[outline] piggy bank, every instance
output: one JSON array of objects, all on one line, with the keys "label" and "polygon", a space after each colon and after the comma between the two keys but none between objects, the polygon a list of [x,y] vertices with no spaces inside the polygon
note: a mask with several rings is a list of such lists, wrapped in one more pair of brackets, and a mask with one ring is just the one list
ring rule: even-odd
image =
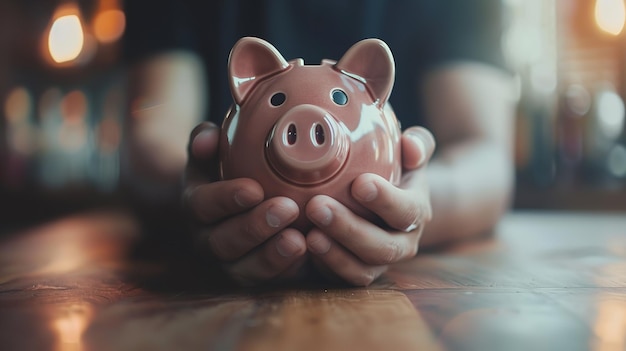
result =
[{"label": "piggy bank", "polygon": [[391,51],[383,41],[376,39],[362,40],[351,47],[338,62],[324,59],[319,65],[309,65],[299,58],[287,62],[274,46],[259,38],[246,37],[239,40],[231,50],[228,66],[231,91],[234,101],[223,122],[219,150],[221,179],[252,178],[259,182],[264,190],[266,199],[277,196],[285,196],[294,200],[300,208],[300,216],[291,226],[304,232],[311,227],[304,210],[307,202],[315,195],[324,194],[334,198],[362,217],[376,222],[376,216],[360,205],[350,194],[352,181],[362,173],[375,173],[395,184],[399,183],[401,174],[400,139],[401,132],[397,119],[387,101],[393,86],[395,68]]}]

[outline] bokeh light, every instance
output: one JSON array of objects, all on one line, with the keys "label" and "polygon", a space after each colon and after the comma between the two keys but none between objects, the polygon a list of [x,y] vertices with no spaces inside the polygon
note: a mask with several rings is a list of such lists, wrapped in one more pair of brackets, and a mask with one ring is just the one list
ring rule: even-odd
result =
[{"label": "bokeh light", "polygon": [[597,116],[600,130],[608,139],[615,139],[621,134],[623,129],[625,108],[624,103],[618,93],[611,89],[607,89],[598,93],[597,98]]},{"label": "bokeh light", "polygon": [[607,167],[610,173],[614,176],[618,177],[622,177],[626,176],[626,148],[622,145],[615,145],[611,150],[608,155],[607,160]]},{"label": "bokeh light", "polygon": [[114,42],[120,38],[125,30],[126,20],[123,11],[116,9],[110,9],[98,13],[94,19],[93,28],[94,34],[99,41],[103,43],[110,43]]},{"label": "bokeh light", "polygon": [[35,138],[35,132],[33,127],[31,118],[33,101],[31,93],[24,87],[17,87],[10,91],[5,102],[4,110],[7,123],[5,132],[7,145],[12,153],[24,156],[28,156],[32,154],[35,148],[34,142]]},{"label": "bokeh light", "polygon": [[6,99],[4,107],[4,114],[9,124],[15,124],[27,120],[31,114],[32,110],[32,104],[33,100],[29,91],[23,87],[17,87],[10,91]]},{"label": "bokeh light", "polygon": [[83,302],[75,302],[65,306],[60,306],[52,325],[56,335],[56,344],[53,349],[55,351],[78,350],[85,350],[82,339],[83,335],[92,319],[95,311],[91,305]]},{"label": "bokeh light", "polygon": [[597,315],[596,320],[593,326],[594,335],[598,338],[600,343],[593,349],[602,351],[609,350],[623,350],[626,346],[626,333],[623,332],[626,330],[626,301],[622,300],[615,296],[607,292],[599,295],[594,298],[598,301],[597,308]]},{"label": "bokeh light", "polygon": [[604,32],[614,35],[619,35],[623,30],[626,19],[626,10],[624,0],[596,0],[595,9],[595,19],[598,26]]},{"label": "bokeh light", "polygon": [[88,109],[87,98],[83,92],[79,90],[75,90],[70,92],[65,96],[61,102],[61,110],[63,118],[67,123],[75,123],[80,122],[85,119]]},{"label": "bokeh light", "polygon": [[52,24],[48,38],[48,46],[50,54],[53,60],[58,63],[62,63],[74,60],[80,55],[84,45],[84,35],[81,21],[77,15],[71,14],[73,15],[66,15],[56,18]]},{"label": "bokeh light", "polygon": [[59,141],[61,146],[65,151],[76,152],[82,149],[87,144],[88,138],[88,128],[86,124],[86,117],[88,110],[88,103],[86,95],[81,90],[75,90],[68,93],[61,102],[61,111],[63,119],[63,123],[59,131]]}]

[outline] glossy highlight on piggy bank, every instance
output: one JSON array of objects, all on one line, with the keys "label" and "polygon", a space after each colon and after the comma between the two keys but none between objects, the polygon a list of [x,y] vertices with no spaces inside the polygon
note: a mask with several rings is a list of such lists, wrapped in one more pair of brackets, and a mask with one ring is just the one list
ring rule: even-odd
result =
[{"label": "glossy highlight on piggy bank", "polygon": [[225,118],[220,139],[220,170],[222,179],[251,178],[259,182],[264,190],[266,199],[283,195],[294,200],[300,208],[300,216],[291,226],[304,232],[312,226],[304,214],[305,205],[313,196],[321,194],[333,197],[361,216],[375,221],[375,216],[355,201],[350,192],[351,184],[356,177],[364,173],[377,174],[397,185],[401,178],[400,129],[396,116],[387,102],[394,82],[395,67],[391,51],[383,41],[376,39],[365,39],[352,46],[339,61],[323,60],[321,64],[309,65],[300,58],[287,62],[275,47],[260,38],[246,37],[239,40],[231,50],[228,67],[231,91],[234,101]]}]

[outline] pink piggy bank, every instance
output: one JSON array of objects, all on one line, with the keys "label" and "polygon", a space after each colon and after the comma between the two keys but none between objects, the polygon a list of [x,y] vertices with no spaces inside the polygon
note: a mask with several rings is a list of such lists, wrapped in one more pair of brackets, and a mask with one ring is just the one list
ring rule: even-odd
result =
[{"label": "pink piggy bank", "polygon": [[323,60],[320,65],[305,65],[302,58],[287,62],[271,44],[258,38],[246,37],[239,40],[232,49],[229,59],[229,71],[230,87],[234,102],[224,121],[220,141],[220,170],[222,179],[251,178],[259,182],[265,192],[265,197],[285,196],[294,200],[300,208],[300,216],[291,226],[304,232],[311,227],[304,210],[307,202],[315,195],[324,194],[333,197],[364,218],[374,221],[378,218],[355,201],[350,193],[351,182],[362,173],[375,173],[398,185],[401,176],[400,127],[394,113],[387,103],[393,85],[395,68],[391,51],[383,41],[376,39],[366,39],[353,45],[339,61]]}]

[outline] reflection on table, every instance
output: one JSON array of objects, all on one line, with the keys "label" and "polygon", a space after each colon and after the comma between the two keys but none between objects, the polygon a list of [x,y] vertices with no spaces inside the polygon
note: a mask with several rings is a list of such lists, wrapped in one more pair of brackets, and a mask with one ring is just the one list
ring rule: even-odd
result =
[{"label": "reflection on table", "polygon": [[511,213],[501,222],[493,238],[472,242],[440,252],[424,253],[410,261],[397,265],[369,288],[353,288],[325,283],[297,286],[250,289],[224,289],[215,281],[199,275],[202,270],[181,258],[137,259],[131,253],[145,233],[133,217],[123,212],[94,212],[67,217],[8,236],[0,243],[0,348],[4,350],[321,350],[621,350],[626,348],[626,215],[613,214],[567,213]]}]

